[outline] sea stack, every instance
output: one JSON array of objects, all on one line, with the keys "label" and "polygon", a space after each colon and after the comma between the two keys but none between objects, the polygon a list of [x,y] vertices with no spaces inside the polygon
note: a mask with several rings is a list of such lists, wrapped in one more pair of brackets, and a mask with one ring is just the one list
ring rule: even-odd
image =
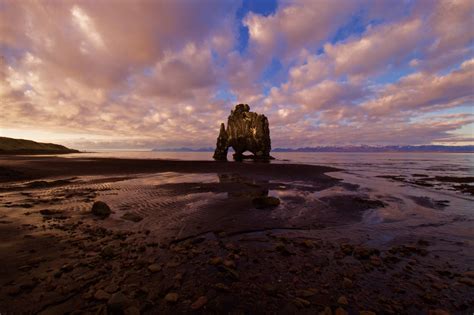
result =
[{"label": "sea stack", "polygon": [[[232,147],[235,152],[233,156],[234,160],[240,161],[247,158],[256,160],[265,161],[272,159],[270,155],[271,147],[270,133],[268,120],[265,115],[251,112],[248,104],[237,104],[228,118],[227,129],[222,122],[213,158],[216,160],[223,161],[227,160],[228,147]],[[253,155],[244,156],[245,151],[250,151]]]}]

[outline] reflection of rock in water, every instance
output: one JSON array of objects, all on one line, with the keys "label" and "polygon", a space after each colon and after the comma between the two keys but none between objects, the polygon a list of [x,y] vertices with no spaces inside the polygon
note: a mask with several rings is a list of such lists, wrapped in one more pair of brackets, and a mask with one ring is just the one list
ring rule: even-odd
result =
[{"label": "reflection of rock in water", "polygon": [[[268,120],[265,115],[250,112],[250,107],[246,104],[237,104],[229,117],[228,116],[227,130],[222,122],[217,142],[215,152],[213,158],[216,160],[227,160],[228,147],[232,147],[235,151],[234,160],[241,160],[247,158],[258,160],[267,160],[271,159],[270,153],[271,147],[270,133]],[[243,153],[247,151],[251,152],[253,155],[244,157]]]},{"label": "reflection of rock in water", "polygon": [[[237,174],[218,174],[219,182],[222,184],[228,184],[222,186],[227,188],[227,193],[229,198],[253,198],[257,197],[268,196],[269,191],[268,188],[269,181],[267,180],[256,181],[255,179],[251,179]],[[234,186],[233,184],[237,184],[239,186]]]}]

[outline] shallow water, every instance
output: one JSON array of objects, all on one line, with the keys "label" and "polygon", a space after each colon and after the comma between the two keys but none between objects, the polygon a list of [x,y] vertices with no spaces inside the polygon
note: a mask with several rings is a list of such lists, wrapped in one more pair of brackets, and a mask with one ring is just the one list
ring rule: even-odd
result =
[{"label": "shallow water", "polygon": [[[172,235],[177,238],[202,231],[218,228],[219,224],[231,226],[237,221],[239,228],[286,227],[313,227],[320,222],[326,228],[343,229],[348,233],[379,233],[375,242],[385,243],[403,235],[427,235],[435,233],[452,241],[460,240],[474,243],[474,234],[471,227],[474,220],[473,197],[453,189],[449,183],[436,183],[431,187],[420,186],[410,181],[419,179],[421,174],[430,178],[445,176],[465,177],[473,175],[474,154],[414,153],[405,154],[395,153],[276,153],[274,163],[298,163],[333,166],[342,170],[328,174],[342,180],[342,185],[337,185],[321,191],[311,191],[311,182],[269,182],[274,186],[265,193],[281,198],[281,205],[272,211],[259,213],[255,216],[255,211],[244,211],[226,210],[229,205],[235,205],[234,192],[217,191],[213,188],[203,187],[204,184],[218,185],[225,181],[244,181],[256,186],[263,183],[256,183],[248,178],[220,178],[218,174],[197,174],[163,173],[110,179],[98,177],[80,177],[75,185],[69,185],[68,189],[89,189],[99,191],[100,199],[110,204],[116,211],[108,222],[109,226],[119,228],[152,229],[163,235]],[[206,152],[192,153],[150,152],[102,152],[70,155],[66,157],[107,157],[156,159],[209,160],[210,154]],[[324,198],[334,198],[339,196],[341,200],[348,196],[361,196],[366,199],[382,201],[385,207],[374,207],[360,212],[348,210],[335,211],[339,206],[328,205]],[[129,210],[143,217],[144,221],[134,224],[119,218]],[[71,200],[64,201],[62,207],[85,211],[90,205]],[[381,177],[382,175],[405,176],[405,182]],[[249,208],[248,204],[242,203],[242,208]],[[46,191],[47,196],[55,193]]]},{"label": "shallow water", "polygon": [[[381,174],[411,174],[423,171],[429,175],[474,176],[474,154],[470,153],[308,153],[286,152],[277,152],[272,154],[276,159],[271,163],[296,163],[320,165],[325,165],[342,168],[348,171],[357,171]],[[212,160],[212,152],[163,152],[141,151],[104,151],[102,152],[97,152],[62,155],[62,157],[71,158],[96,157],[119,158],[158,159],[187,160]]]}]

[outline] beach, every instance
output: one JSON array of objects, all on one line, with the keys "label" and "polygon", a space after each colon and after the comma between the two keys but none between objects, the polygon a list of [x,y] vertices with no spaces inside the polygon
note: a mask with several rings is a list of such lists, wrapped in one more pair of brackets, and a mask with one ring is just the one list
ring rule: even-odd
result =
[{"label": "beach", "polygon": [[[200,313],[223,314],[297,313],[306,314],[407,314],[434,313],[470,314],[474,309],[474,266],[471,196],[463,185],[469,179],[458,177],[437,177],[427,173],[400,176],[375,173],[362,179],[342,168],[280,161],[275,163],[192,161],[100,157],[0,156],[0,232],[2,243],[0,250],[0,313],[85,314],[140,314]],[[92,214],[91,209],[96,201],[106,202],[112,213],[104,218]],[[426,187],[451,183],[452,192],[444,195]],[[279,204],[265,204],[276,198]]]}]

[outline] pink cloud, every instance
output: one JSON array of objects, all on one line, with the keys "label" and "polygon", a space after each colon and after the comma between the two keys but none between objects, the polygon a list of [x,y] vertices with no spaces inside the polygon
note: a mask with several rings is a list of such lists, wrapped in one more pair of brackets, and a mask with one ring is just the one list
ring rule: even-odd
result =
[{"label": "pink cloud", "polygon": [[[407,6],[371,0],[349,1],[284,1],[268,16],[250,12],[240,22],[235,15],[240,3],[220,1],[119,1],[112,6],[106,1],[6,1],[0,3],[0,49],[2,56],[0,67],[1,129],[34,130],[60,134],[77,135],[77,143],[96,147],[101,145],[129,147],[172,146],[213,146],[220,122],[225,120],[234,101],[249,103],[253,109],[269,116],[275,146],[362,143],[417,143],[468,138],[458,131],[472,122],[472,117],[440,115],[439,110],[459,108],[473,103],[472,21],[474,12],[472,1],[450,1],[416,2],[409,11]],[[341,41],[333,42],[335,34],[365,9],[361,24],[367,29],[352,34]],[[282,64],[278,84],[261,75],[274,57]],[[377,83],[377,77],[400,66],[413,71],[387,83]],[[238,50],[240,26],[247,26],[249,31],[248,50]],[[368,20],[379,21],[371,27]]]}]

